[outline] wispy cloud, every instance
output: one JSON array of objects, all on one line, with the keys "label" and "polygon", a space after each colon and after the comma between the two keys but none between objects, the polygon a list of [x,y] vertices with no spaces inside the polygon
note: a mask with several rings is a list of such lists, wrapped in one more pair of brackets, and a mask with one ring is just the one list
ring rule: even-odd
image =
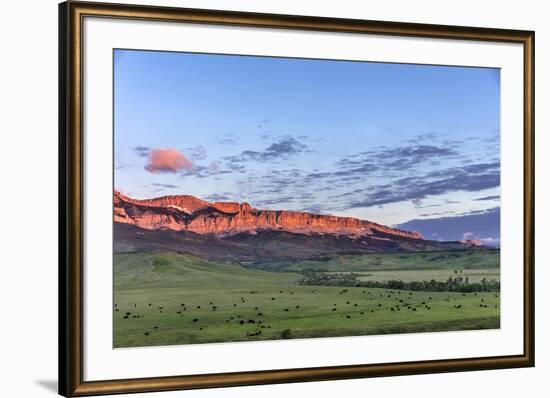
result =
[{"label": "wispy cloud", "polygon": [[498,163],[483,163],[460,167],[456,167],[430,172],[423,175],[411,176],[399,179],[393,182],[390,188],[385,185],[381,187],[373,186],[365,198],[350,203],[348,208],[366,207],[386,204],[396,202],[417,200],[430,196],[439,195],[456,191],[480,191],[486,189],[497,187],[500,185],[500,168]]},{"label": "wispy cloud", "polygon": [[496,200],[500,199],[500,195],[492,195],[490,196],[481,197],[474,200],[478,201],[487,201]]},{"label": "wispy cloud", "polygon": [[273,143],[263,150],[262,151],[250,150],[244,150],[238,155],[228,156],[224,159],[231,163],[236,163],[250,161],[268,161],[281,158],[285,158],[297,154],[306,150],[307,146],[293,137],[286,136]]},{"label": "wispy cloud", "polygon": [[223,145],[228,145],[232,146],[240,144],[239,143],[239,138],[240,137],[235,134],[231,133],[227,133],[217,139],[217,143]]},{"label": "wispy cloud", "polygon": [[224,174],[229,174],[233,172],[232,170],[224,169],[223,170],[221,162],[218,161],[210,163],[208,166],[198,165],[195,164],[192,168],[182,170],[181,175],[182,177],[190,176],[194,176],[200,178],[205,178],[217,175]]},{"label": "wispy cloud", "polygon": [[151,152],[151,148],[144,146],[137,146],[133,148],[134,154],[135,152],[137,156],[145,158],[148,157]]},{"label": "wispy cloud", "polygon": [[179,188],[178,186],[171,184],[156,183],[152,183],[151,185],[158,188],[175,189]]},{"label": "wispy cloud", "polygon": [[203,160],[207,158],[207,152],[203,145],[197,145],[199,146],[186,148],[185,152],[188,154],[189,158],[195,161],[198,160]]}]

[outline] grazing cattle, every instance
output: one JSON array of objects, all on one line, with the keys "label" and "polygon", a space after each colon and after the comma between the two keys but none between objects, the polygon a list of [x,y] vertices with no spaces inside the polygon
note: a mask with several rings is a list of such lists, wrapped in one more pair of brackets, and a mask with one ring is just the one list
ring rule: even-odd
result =
[{"label": "grazing cattle", "polygon": [[130,316],[126,315],[122,318],[124,319],[128,319],[129,317]]},{"label": "grazing cattle", "polygon": [[298,305],[296,305],[296,308],[299,309],[301,307]]},{"label": "grazing cattle", "polygon": [[263,314],[264,313],[260,312],[256,315],[261,316],[263,316]]},{"label": "grazing cattle", "polygon": [[347,300],[346,304],[350,304],[349,300],[348,302]]},{"label": "grazing cattle", "polygon": [[271,300],[275,300],[275,298],[273,297],[271,297]]},{"label": "grazing cattle", "polygon": [[332,308],[332,311],[336,311],[337,309],[336,308]]},{"label": "grazing cattle", "polygon": [[147,336],[149,335],[149,332],[145,332],[144,335]]},{"label": "grazing cattle", "polygon": [[250,320],[249,318],[248,323],[252,323],[252,324],[256,323],[255,320],[251,319]]},{"label": "grazing cattle", "polygon": [[354,306],[357,307],[358,306],[357,303],[354,303]]},{"label": "grazing cattle", "polygon": [[152,303],[148,303],[148,306],[152,306]]},{"label": "grazing cattle", "polygon": [[389,308],[392,310],[390,311],[395,311],[393,307]]},{"label": "grazing cattle", "polygon": [[236,305],[238,304],[233,304],[234,307],[238,306]]},{"label": "grazing cattle", "polygon": [[365,313],[362,311],[361,310],[360,315],[363,315]]},{"label": "grazing cattle", "polygon": [[378,307],[381,307],[382,305],[383,304],[378,304]]},{"label": "grazing cattle", "polygon": [[284,311],[289,311],[289,309],[287,308],[285,308]]},{"label": "grazing cattle", "polygon": [[191,321],[193,322],[197,322],[198,320],[199,319],[195,318]]},{"label": "grazing cattle", "polygon": [[346,315],[346,318],[349,319],[352,317],[350,315]]},{"label": "grazing cattle", "polygon": [[254,307],[255,310],[258,310],[258,307]]},{"label": "grazing cattle", "polygon": [[196,308],[199,309],[202,307],[199,305],[198,304]]},{"label": "grazing cattle", "polygon": [[240,320],[239,322],[242,326],[244,324],[244,320]]}]

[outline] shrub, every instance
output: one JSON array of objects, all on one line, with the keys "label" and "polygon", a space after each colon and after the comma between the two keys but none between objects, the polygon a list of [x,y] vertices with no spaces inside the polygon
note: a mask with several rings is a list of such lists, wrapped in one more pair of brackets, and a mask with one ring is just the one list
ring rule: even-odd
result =
[{"label": "shrub", "polygon": [[281,336],[284,339],[291,339],[292,337],[291,331],[290,329],[286,329],[282,331]]}]

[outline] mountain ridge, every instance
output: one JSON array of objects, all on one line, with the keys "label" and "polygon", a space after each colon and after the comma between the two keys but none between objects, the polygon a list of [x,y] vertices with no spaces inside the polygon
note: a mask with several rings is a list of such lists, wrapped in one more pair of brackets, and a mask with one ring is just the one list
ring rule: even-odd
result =
[{"label": "mountain ridge", "polygon": [[246,202],[209,202],[191,195],[174,195],[148,199],[133,199],[115,190],[114,195],[114,222],[133,225],[143,229],[182,231],[219,236],[233,235],[245,232],[251,234],[267,230],[288,232],[298,234],[326,234],[343,235],[351,237],[369,236],[373,239],[387,240],[396,237],[417,240],[424,240],[420,233],[397,229],[370,221],[349,217],[343,217],[296,211],[256,209]]}]

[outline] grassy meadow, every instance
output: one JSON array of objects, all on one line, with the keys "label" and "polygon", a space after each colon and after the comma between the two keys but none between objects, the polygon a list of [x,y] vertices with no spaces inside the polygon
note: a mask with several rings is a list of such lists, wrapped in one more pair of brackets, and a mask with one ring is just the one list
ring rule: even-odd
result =
[{"label": "grassy meadow", "polygon": [[318,337],[499,328],[499,292],[462,293],[395,290],[372,288],[336,286],[305,286],[299,284],[303,277],[300,272],[311,270],[335,273],[354,272],[361,278],[381,281],[394,279],[411,280],[445,280],[449,277],[468,276],[472,282],[483,278],[499,280],[499,252],[494,250],[473,250],[458,252],[439,252],[396,254],[342,255],[298,262],[267,262],[262,264],[216,263],[188,255],[169,252],[141,252],[116,254],[114,258],[114,347],[127,347]]}]

